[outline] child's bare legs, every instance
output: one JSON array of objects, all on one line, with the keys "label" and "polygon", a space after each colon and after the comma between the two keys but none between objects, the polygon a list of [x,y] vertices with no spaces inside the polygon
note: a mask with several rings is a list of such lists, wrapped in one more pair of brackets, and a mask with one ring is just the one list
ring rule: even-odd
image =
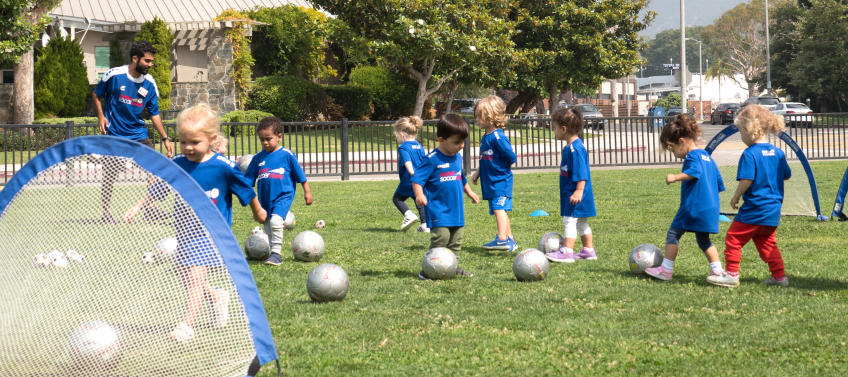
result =
[{"label": "child's bare legs", "polygon": [[171,332],[170,336],[176,340],[181,341],[186,341],[191,340],[194,336],[194,325],[199,314],[202,305],[204,294],[208,295],[212,301],[213,309],[213,326],[218,327],[225,326],[228,319],[228,312],[229,292],[222,290],[217,290],[210,285],[207,278],[208,267],[204,266],[188,266],[187,270],[183,270],[183,281],[186,288],[187,294],[184,316],[182,322]]},{"label": "child's bare legs", "polygon": [[504,210],[493,210],[496,221],[498,237],[503,240],[512,237],[511,224],[507,212]]},{"label": "child's bare legs", "polygon": [[183,320],[182,322],[192,328],[194,327],[194,323],[199,313],[202,303],[203,293],[208,285],[206,281],[207,267],[203,266],[190,266],[187,271],[186,282],[187,296],[186,307]]}]

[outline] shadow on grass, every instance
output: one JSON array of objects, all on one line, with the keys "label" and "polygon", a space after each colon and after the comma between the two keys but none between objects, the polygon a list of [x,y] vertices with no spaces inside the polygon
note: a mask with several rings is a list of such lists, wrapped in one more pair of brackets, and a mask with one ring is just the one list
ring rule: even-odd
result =
[{"label": "shadow on grass", "polygon": [[404,279],[409,278],[413,278],[418,280],[418,271],[402,270],[386,271],[366,270],[362,270],[359,274],[360,276],[373,277],[378,277],[387,276],[391,275],[395,277]]},{"label": "shadow on grass", "polygon": [[[813,277],[806,277],[794,275],[790,275],[789,278],[790,284],[788,288],[818,290],[826,291],[829,290],[843,290],[848,288],[848,282],[838,280]],[[754,281],[759,285],[760,281]]]},{"label": "shadow on grass", "polygon": [[392,228],[382,228],[373,227],[369,228],[365,228],[364,231],[373,232],[380,232],[389,233],[400,232],[396,229]]},{"label": "shadow on grass", "polygon": [[463,246],[462,251],[461,249],[460,255],[463,253],[469,253],[482,256],[492,256],[492,257],[496,256],[511,255],[514,257],[515,253],[504,250],[493,250],[485,249],[479,246],[470,246],[472,247]]}]

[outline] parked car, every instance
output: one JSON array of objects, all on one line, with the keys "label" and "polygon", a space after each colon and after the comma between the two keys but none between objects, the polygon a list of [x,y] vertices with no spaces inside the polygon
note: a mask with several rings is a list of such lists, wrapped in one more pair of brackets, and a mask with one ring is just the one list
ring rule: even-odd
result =
[{"label": "parked car", "polygon": [[[678,115],[683,113],[681,107],[672,107],[670,108],[669,108],[665,115],[666,115],[667,118],[673,118]],[[690,110],[687,114],[690,116],[694,116],[694,112]]]},{"label": "parked car", "polygon": [[475,107],[477,103],[481,99],[477,98],[464,98],[460,99],[453,99],[452,109],[454,109],[460,114],[468,114],[473,115]]},{"label": "parked car", "polygon": [[784,122],[790,127],[796,127],[796,125],[807,127],[812,127],[813,123],[813,112],[806,104],[795,102],[784,102],[776,105],[771,110],[772,113],[779,114],[784,116]]},{"label": "parked car", "polygon": [[581,112],[587,127],[599,130],[603,130],[605,125],[604,115],[602,113],[595,105],[590,103],[570,104],[560,102],[557,107],[557,109],[574,107],[578,108]]},{"label": "parked car", "polygon": [[772,96],[752,96],[745,100],[741,107],[746,106],[750,104],[755,104],[760,105],[769,110],[771,110],[776,105],[780,103],[780,99],[776,97]]},{"label": "parked car", "polygon": [[710,116],[710,123],[714,125],[718,123],[723,125],[726,124],[733,123],[735,116],[741,108],[741,105],[737,103],[720,103],[712,112]]}]

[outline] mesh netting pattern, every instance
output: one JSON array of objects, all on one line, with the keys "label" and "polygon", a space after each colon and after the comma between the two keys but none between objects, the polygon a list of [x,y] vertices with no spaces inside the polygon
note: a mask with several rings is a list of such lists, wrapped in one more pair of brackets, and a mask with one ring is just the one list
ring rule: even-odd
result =
[{"label": "mesh netting pattern", "polygon": [[[0,352],[0,376],[81,376],[104,375],[127,376],[243,376],[255,354],[247,316],[234,284],[208,231],[180,194],[129,158],[88,154],[73,157],[44,169],[20,189],[0,216]],[[178,342],[169,335],[178,323],[185,321],[189,286],[203,282],[203,295],[194,325],[194,338]],[[220,309],[214,310],[212,295],[229,296],[226,325],[221,324]],[[139,212],[132,222],[123,221],[123,214],[144,198],[153,205]],[[155,250],[157,242],[169,237],[178,239],[175,254]],[[115,221],[103,221],[103,187],[113,186],[106,193]],[[197,280],[198,272],[206,278]]]}]

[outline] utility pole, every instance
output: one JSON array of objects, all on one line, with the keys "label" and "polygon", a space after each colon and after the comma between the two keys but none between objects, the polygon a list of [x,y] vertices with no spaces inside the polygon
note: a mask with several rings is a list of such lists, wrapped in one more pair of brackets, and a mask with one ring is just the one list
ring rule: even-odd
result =
[{"label": "utility pole", "polygon": [[685,0],[680,0],[680,22],[681,44],[680,52],[681,56],[681,65],[680,69],[681,77],[680,87],[681,101],[681,109],[683,114],[688,114],[686,82],[686,74],[687,70],[686,65],[685,42],[686,41],[685,32]]},{"label": "utility pole", "polygon": [[698,115],[699,119],[703,119],[703,81],[702,58],[702,41],[692,38],[686,38],[698,42],[699,46],[699,77],[700,75],[699,82],[699,104]]},{"label": "utility pole", "polygon": [[770,60],[769,23],[768,0],[765,0],[765,25],[766,37],[767,71],[767,81],[766,88],[769,95],[772,91],[771,79]]}]

